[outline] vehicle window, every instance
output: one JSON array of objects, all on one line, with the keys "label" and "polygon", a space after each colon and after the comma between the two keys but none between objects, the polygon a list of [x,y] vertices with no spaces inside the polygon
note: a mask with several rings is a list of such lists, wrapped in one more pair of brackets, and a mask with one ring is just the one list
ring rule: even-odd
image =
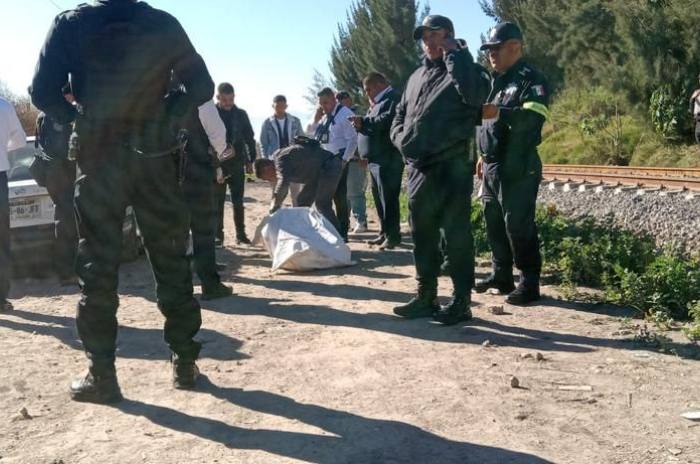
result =
[{"label": "vehicle window", "polygon": [[8,182],[27,180],[33,179],[29,167],[34,159],[34,155],[37,150],[35,147],[33,142],[28,142],[26,146],[8,153],[10,168],[8,172]]}]

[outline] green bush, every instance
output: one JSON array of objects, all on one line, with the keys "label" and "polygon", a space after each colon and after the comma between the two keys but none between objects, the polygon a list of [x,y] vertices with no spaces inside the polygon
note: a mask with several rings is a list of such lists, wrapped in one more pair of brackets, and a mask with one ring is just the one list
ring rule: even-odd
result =
[{"label": "green bush", "polygon": [[[570,88],[565,90],[557,96],[551,105],[551,118],[543,132],[543,142],[539,148],[544,163],[567,164],[633,165],[696,167],[700,165],[697,146],[672,143],[656,132],[653,126],[647,121],[648,117],[646,109],[631,105],[618,95],[598,86],[583,90]],[[687,103],[684,99],[682,110],[687,112]],[[679,110],[677,105],[673,111]]]},{"label": "green bush", "polygon": [[563,283],[572,285],[601,286],[614,281],[616,266],[640,273],[653,258],[654,242],[651,237],[622,230],[614,227],[610,219],[602,223],[598,223],[590,218],[574,221],[567,219],[551,207],[538,209],[537,219],[545,268],[551,273],[556,274]]},{"label": "green bush", "polygon": [[652,124],[657,133],[669,141],[680,142],[685,138],[690,126],[690,118],[687,109],[687,97],[685,92],[681,95],[669,85],[665,85],[658,88],[652,95],[650,101],[649,111]]},{"label": "green bush", "polygon": [[688,305],[688,313],[693,323],[685,330],[686,335],[693,341],[700,341],[700,299],[699,301],[695,301]]},{"label": "green bush", "polygon": [[691,303],[700,299],[700,263],[694,260],[688,260],[676,255],[665,253],[657,257],[643,272],[639,273],[620,265],[615,267],[616,282],[608,286],[607,293],[609,299],[615,303],[635,308],[649,316],[677,319],[688,319]]}]

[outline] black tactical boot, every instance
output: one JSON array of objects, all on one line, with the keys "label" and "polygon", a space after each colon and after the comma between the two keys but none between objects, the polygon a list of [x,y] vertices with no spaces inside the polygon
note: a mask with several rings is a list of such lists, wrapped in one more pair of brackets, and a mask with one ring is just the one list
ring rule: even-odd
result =
[{"label": "black tactical boot", "polygon": [[207,301],[224,298],[228,297],[233,295],[233,288],[225,285],[221,283],[217,283],[219,284],[211,287],[203,287],[202,296],[201,295],[202,300]]},{"label": "black tactical boot", "polygon": [[490,289],[497,289],[501,294],[506,295],[514,291],[515,287],[512,275],[510,278],[497,276],[494,272],[490,276],[485,279],[477,280],[474,286],[476,293],[484,293]]},{"label": "black tactical boot", "polygon": [[449,303],[446,305],[441,306],[440,310],[434,316],[435,321],[448,326],[471,320],[472,318],[472,313],[470,308],[471,300],[469,296],[453,296]]},{"label": "black tactical boot", "polygon": [[187,360],[179,359],[176,354],[172,356],[173,378],[173,384],[176,389],[185,390],[190,390],[195,388],[197,379],[200,373],[198,368],[194,360]]},{"label": "black tactical boot", "polygon": [[414,319],[432,317],[439,309],[437,298],[437,290],[433,289],[429,290],[421,289],[419,288],[417,296],[413,298],[410,302],[405,305],[399,306],[394,308],[393,311],[395,315],[408,319]]},{"label": "black tactical boot", "polygon": [[507,295],[506,302],[511,305],[522,306],[540,300],[540,295],[539,286],[532,284],[528,285],[521,282],[514,291]]},{"label": "black tactical boot", "polygon": [[73,381],[70,387],[70,395],[72,400],[79,402],[83,402],[101,404],[112,404],[122,401],[123,397],[118,384],[115,369],[91,369],[84,378],[79,378]]},{"label": "black tactical boot", "polygon": [[381,245],[385,242],[386,238],[384,235],[380,235],[374,239],[370,240],[369,239],[366,243],[369,245],[377,246]]}]

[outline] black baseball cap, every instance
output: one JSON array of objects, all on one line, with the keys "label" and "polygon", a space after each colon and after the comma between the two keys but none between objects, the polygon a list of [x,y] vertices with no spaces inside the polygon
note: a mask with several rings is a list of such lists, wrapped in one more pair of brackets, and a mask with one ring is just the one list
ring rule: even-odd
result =
[{"label": "black baseball cap", "polygon": [[429,30],[434,30],[445,29],[453,34],[455,33],[454,26],[451,20],[445,16],[437,15],[428,15],[423,21],[421,26],[417,27],[414,31],[413,36],[415,40],[419,40],[422,38],[424,31]]},{"label": "black baseball cap", "polygon": [[498,46],[509,40],[516,40],[523,41],[523,35],[521,29],[515,24],[511,22],[504,22],[497,25],[490,31],[488,41],[484,42],[481,47],[481,50],[486,50],[490,48]]}]

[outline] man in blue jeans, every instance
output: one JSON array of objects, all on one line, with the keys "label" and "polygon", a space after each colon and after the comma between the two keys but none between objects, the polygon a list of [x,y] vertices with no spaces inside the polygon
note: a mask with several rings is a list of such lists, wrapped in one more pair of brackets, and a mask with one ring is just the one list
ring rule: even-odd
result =
[{"label": "man in blue jeans", "polygon": [[[367,232],[366,198],[365,194],[367,185],[368,161],[360,158],[359,153],[355,152],[354,156],[349,161],[347,171],[347,196],[352,215],[355,220],[355,225],[351,232],[353,234],[359,234]],[[340,104],[355,112],[352,99],[348,92],[342,91],[337,93],[336,98]]]}]

